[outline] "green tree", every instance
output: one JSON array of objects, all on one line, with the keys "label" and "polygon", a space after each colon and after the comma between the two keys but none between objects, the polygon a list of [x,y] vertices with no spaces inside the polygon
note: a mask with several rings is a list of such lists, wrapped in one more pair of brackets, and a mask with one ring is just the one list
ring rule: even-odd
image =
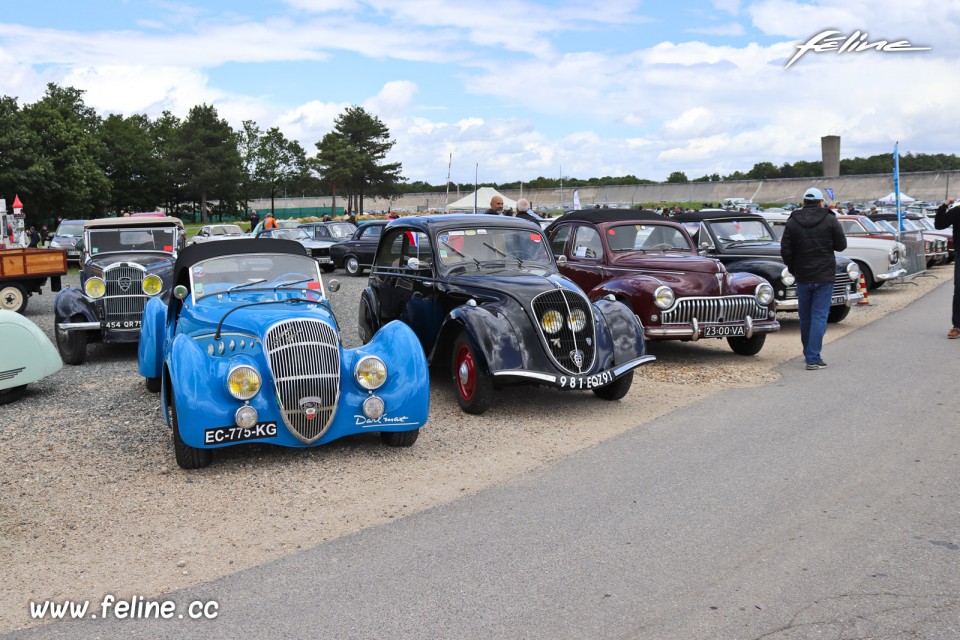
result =
[{"label": "green tree", "polygon": [[42,99],[23,109],[24,124],[27,135],[26,147],[30,149],[31,161],[21,176],[23,182],[17,188],[35,222],[54,217],[83,216],[96,215],[106,210],[109,199],[110,185],[101,167],[104,151],[99,141],[98,130],[100,119],[93,109],[83,104],[82,91],[69,87],[63,88],[51,83]]},{"label": "green tree", "polygon": [[173,150],[177,175],[184,186],[184,194],[199,201],[202,222],[209,221],[207,199],[212,196],[222,200],[230,200],[242,178],[241,158],[237,145],[237,136],[226,121],[218,117],[215,107],[203,104],[192,108],[176,134],[176,145]]},{"label": "green tree", "polygon": [[35,136],[31,136],[24,117],[15,98],[5,96],[0,99],[0,197],[6,197],[8,204],[27,181],[28,170],[33,163],[32,158],[36,155],[31,145],[36,142]]},{"label": "green tree", "polygon": [[110,115],[103,122],[99,130],[100,140],[104,150],[102,167],[111,187],[109,210],[118,215],[124,211],[151,211],[157,209],[162,200],[158,182],[159,160],[154,151],[150,119],[144,115],[136,115],[126,118],[119,115]]},{"label": "green tree", "polygon": [[363,161],[358,152],[350,143],[348,139],[340,135],[335,130],[327,133],[321,141],[316,143],[318,150],[317,156],[311,159],[311,167],[320,175],[321,183],[330,189],[332,194],[332,210],[336,212],[336,201],[338,188],[347,188],[352,182],[355,176],[363,171]]},{"label": "green tree", "polygon": [[151,123],[149,131],[152,143],[154,157],[156,164],[156,174],[149,179],[156,191],[167,212],[173,215],[177,215],[179,205],[183,198],[184,180],[179,171],[177,157],[177,153],[179,142],[179,132],[182,125],[182,121],[168,111],[164,111],[161,115]]},{"label": "green tree", "polygon": [[747,173],[747,177],[751,179],[774,179],[780,177],[779,169],[771,162],[761,162],[755,164],[753,168]]},{"label": "green tree", "polygon": [[298,142],[288,140],[277,127],[270,129],[260,138],[256,148],[256,166],[254,174],[256,183],[263,186],[270,193],[271,203],[271,212],[275,211],[274,203],[277,192],[281,189],[300,183],[308,173],[308,166],[305,152]]},{"label": "green tree", "polygon": [[689,181],[685,173],[681,171],[675,171],[670,174],[667,180],[667,183],[686,183]]}]

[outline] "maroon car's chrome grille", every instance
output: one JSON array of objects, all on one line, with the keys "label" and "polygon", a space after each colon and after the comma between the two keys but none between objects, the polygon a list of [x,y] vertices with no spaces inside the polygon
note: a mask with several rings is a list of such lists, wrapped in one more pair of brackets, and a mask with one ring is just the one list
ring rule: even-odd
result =
[{"label": "maroon car's chrome grille", "polygon": [[[565,371],[575,374],[581,374],[590,370],[594,363],[596,340],[592,306],[585,297],[566,289],[558,289],[535,296],[531,304],[538,328],[549,348],[549,352],[557,365]],[[552,310],[559,312],[563,319],[562,327],[557,333],[551,334],[544,331],[543,320],[546,313]],[[571,314],[576,309],[582,311],[586,320],[584,328],[579,331],[573,331],[570,325]]]},{"label": "maroon car's chrome grille", "polygon": [[106,286],[106,291],[103,299],[104,321],[111,322],[128,322],[141,320],[147,297],[143,292],[142,286],[145,275],[143,270],[126,265],[105,269],[103,278]]},{"label": "maroon car's chrome grille", "polygon": [[719,297],[692,297],[678,299],[672,309],[662,312],[662,324],[688,324],[696,318],[698,325],[743,322],[748,316],[755,319],[766,319],[768,311],[766,307],[759,305],[755,297],[750,295],[738,295]]},{"label": "maroon car's chrome grille", "polygon": [[295,437],[307,444],[313,443],[326,433],[334,417],[340,390],[340,352],[338,334],[333,327],[323,321],[298,319],[282,322],[270,328],[266,334],[265,347],[283,419],[287,427]]}]

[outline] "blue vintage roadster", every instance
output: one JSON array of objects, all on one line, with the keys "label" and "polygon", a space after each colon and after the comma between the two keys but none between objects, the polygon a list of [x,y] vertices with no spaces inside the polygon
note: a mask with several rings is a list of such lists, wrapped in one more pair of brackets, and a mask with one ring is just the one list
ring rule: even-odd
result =
[{"label": "blue vintage roadster", "polygon": [[151,391],[159,391],[167,424],[171,427],[176,461],[185,470],[208,466],[212,449],[250,441],[294,447],[316,446],[347,435],[376,431],[389,446],[412,446],[429,413],[429,382],[426,358],[414,331],[399,321],[384,327],[367,345],[353,349],[342,348],[338,326],[326,297],[317,262],[305,255],[302,245],[294,241],[241,239],[230,242],[200,244],[187,247],[179,254],[174,269],[174,286],[168,302],[159,297],[151,299],[145,308],[139,346],[139,371]]}]

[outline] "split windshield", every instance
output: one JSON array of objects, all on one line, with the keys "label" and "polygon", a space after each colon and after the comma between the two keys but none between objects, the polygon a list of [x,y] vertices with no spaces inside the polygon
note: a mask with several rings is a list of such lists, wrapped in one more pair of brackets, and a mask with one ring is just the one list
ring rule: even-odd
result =
[{"label": "split windshield", "polygon": [[436,248],[440,263],[446,267],[455,268],[463,267],[479,269],[511,266],[552,265],[551,255],[541,233],[527,229],[485,228],[471,228],[443,231],[437,235]]},{"label": "split windshield", "polygon": [[91,255],[119,252],[150,251],[173,253],[177,245],[177,230],[172,227],[157,228],[141,227],[125,228],[93,229],[89,230],[89,244],[87,248]]},{"label": "split windshield", "polygon": [[234,254],[201,261],[190,267],[190,288],[196,301],[215,294],[240,293],[268,290],[275,291],[283,289],[305,290],[316,290],[321,297],[323,293],[318,264],[309,257],[290,254]]}]

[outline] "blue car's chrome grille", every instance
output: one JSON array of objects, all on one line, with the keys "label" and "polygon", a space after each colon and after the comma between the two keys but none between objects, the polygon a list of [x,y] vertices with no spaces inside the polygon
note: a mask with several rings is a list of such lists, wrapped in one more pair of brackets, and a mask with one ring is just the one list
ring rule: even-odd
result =
[{"label": "blue car's chrome grille", "polygon": [[736,295],[719,297],[697,297],[679,298],[671,309],[662,313],[662,324],[688,324],[695,318],[701,326],[705,324],[743,322],[747,317],[765,319],[767,315],[767,308],[759,304],[754,296],[748,295]]},{"label": "blue car's chrome grille", "polygon": [[147,297],[143,292],[142,286],[145,275],[144,271],[137,268],[124,266],[105,269],[103,277],[106,287],[106,292],[102,299],[104,311],[104,321],[111,322],[128,322],[141,320]]},{"label": "blue car's chrome grille", "polygon": [[[572,374],[581,374],[590,370],[594,363],[596,342],[592,306],[585,297],[566,289],[557,289],[536,296],[531,303],[538,329],[548,345],[550,355],[560,368]],[[552,310],[559,312],[563,319],[562,328],[555,334],[546,333],[542,324],[543,315]],[[574,309],[582,311],[586,320],[585,325],[582,330],[576,332],[571,329],[569,320]]]},{"label": "blue car's chrome grille", "polygon": [[340,382],[340,348],[337,331],[323,321],[298,319],[279,323],[268,330],[264,341],[269,367],[275,383],[276,392],[284,422],[292,434],[304,443],[311,444],[324,435],[332,422],[339,398]]}]

